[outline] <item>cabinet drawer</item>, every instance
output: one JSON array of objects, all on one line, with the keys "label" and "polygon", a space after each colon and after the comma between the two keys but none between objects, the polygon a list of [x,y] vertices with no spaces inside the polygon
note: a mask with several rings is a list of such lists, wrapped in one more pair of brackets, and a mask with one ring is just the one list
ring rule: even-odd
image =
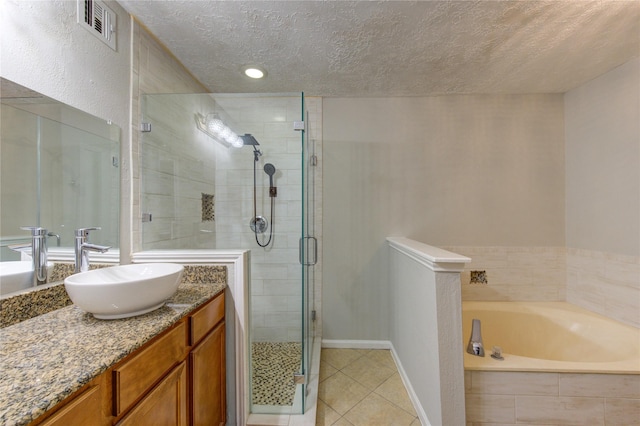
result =
[{"label": "cabinet drawer", "polygon": [[113,380],[114,390],[114,415],[118,415],[124,411],[167,372],[184,358],[186,347],[186,321],[180,321],[178,325],[148,346],[137,353],[121,365],[115,368]]},{"label": "cabinet drawer", "polygon": [[182,362],[169,373],[141,402],[119,422],[116,426],[156,426],[160,425],[175,426],[187,426],[187,386],[186,363]]},{"label": "cabinet drawer", "polygon": [[191,331],[189,344],[192,346],[196,344],[219,322],[224,319],[225,310],[224,299],[224,293],[221,293],[203,307],[191,315]]},{"label": "cabinet drawer", "polygon": [[101,424],[101,398],[100,385],[95,385],[86,390],[67,404],[60,410],[48,419],[41,423],[41,426],[62,426],[75,425],[96,426]]}]

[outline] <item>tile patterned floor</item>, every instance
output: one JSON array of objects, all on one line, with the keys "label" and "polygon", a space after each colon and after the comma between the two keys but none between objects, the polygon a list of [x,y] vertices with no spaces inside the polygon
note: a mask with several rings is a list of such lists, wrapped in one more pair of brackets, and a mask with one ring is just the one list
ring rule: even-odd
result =
[{"label": "tile patterned floor", "polygon": [[322,348],[321,357],[316,425],[355,426],[420,426],[420,422],[410,400],[389,350],[329,349]]}]

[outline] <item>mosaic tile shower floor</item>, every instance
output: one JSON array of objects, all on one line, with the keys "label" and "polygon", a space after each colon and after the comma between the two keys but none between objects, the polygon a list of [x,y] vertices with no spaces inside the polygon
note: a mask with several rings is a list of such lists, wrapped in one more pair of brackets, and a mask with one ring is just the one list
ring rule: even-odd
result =
[{"label": "mosaic tile shower floor", "polygon": [[300,370],[302,348],[300,343],[292,342],[253,342],[252,347],[252,403],[256,405],[292,406],[297,385],[293,384],[293,374]]}]

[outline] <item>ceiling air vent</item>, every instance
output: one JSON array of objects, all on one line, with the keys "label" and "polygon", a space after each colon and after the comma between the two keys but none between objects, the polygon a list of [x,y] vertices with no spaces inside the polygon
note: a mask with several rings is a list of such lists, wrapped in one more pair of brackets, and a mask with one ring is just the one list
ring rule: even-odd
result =
[{"label": "ceiling air vent", "polygon": [[77,0],[78,10],[78,23],[92,34],[114,50],[116,50],[116,14],[102,2],[97,0]]}]

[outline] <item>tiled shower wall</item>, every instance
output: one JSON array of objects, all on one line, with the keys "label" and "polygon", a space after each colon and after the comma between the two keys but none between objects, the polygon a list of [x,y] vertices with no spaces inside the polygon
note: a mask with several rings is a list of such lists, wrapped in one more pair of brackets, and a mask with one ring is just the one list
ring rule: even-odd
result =
[{"label": "tiled shower wall", "polygon": [[196,128],[194,117],[195,112],[204,112],[212,110],[214,103],[211,97],[205,94],[191,95],[148,95],[142,97],[142,105],[144,120],[152,124],[151,132],[143,133],[141,146],[142,182],[141,204],[142,212],[152,214],[152,220],[143,224],[143,249],[184,249],[215,248],[215,226],[213,221],[203,220],[203,208],[202,195],[213,192],[215,185],[216,163],[216,143]]},{"label": "tiled shower wall", "polygon": [[[262,155],[256,165],[257,215],[265,217],[274,227],[273,241],[267,248],[259,248],[249,224],[254,215],[253,196],[253,176],[254,156],[252,147],[248,146],[239,149],[219,147],[216,156],[215,219],[216,248],[247,248],[251,250],[251,299],[252,341],[299,341],[301,336],[302,296],[302,268],[299,262],[299,243],[302,227],[301,133],[293,129],[293,122],[301,120],[301,96],[285,97],[216,97],[216,101],[233,120],[232,126],[237,133],[251,133],[258,141]],[[308,97],[305,101],[309,116],[307,123],[309,137],[315,141],[319,162],[312,170],[315,174],[316,237],[321,241],[321,187],[321,99]],[[277,188],[273,222],[271,218],[268,175],[262,170],[267,162],[275,166],[274,184]],[[319,296],[321,277],[318,263],[315,292]],[[263,243],[268,241],[268,230],[258,238]]]},{"label": "tiled shower wall", "polygon": [[[258,294],[254,304],[256,323],[262,325],[253,337],[264,340],[299,340],[300,330],[299,324],[302,301],[300,295],[301,272],[298,260],[298,241],[301,229],[299,222],[300,202],[290,198],[301,191],[299,176],[286,172],[294,163],[299,169],[299,133],[292,132],[292,120],[300,120],[300,99],[290,106],[289,116],[265,120],[256,112],[258,104],[243,103],[246,110],[236,124],[248,124],[234,129],[242,133],[255,133],[265,154],[261,159],[258,171],[261,178],[259,185],[264,189],[266,176],[262,169],[265,162],[271,162],[284,173],[275,176],[278,195],[276,206],[277,235],[272,248],[264,250],[256,245],[248,226],[252,211],[252,156],[249,146],[233,151],[213,143],[216,150],[215,174],[211,175],[216,220],[212,223],[195,222],[192,226],[201,225],[215,235],[215,248],[250,248],[252,252],[252,275],[257,281],[251,288]],[[142,233],[148,229],[141,221],[142,210],[140,193],[141,140],[143,134],[139,132],[140,102],[143,94],[162,93],[206,93],[206,89],[142,27],[134,20],[132,24],[133,49],[132,84],[132,178],[133,218],[130,229],[123,229],[125,235],[131,239],[131,252],[142,250]],[[309,290],[315,294],[315,305],[320,306],[322,247],[322,98],[306,98],[306,108],[309,113],[307,128],[311,139],[315,140],[318,163],[315,169],[316,227],[315,233],[318,240],[318,263],[315,268],[315,286]],[[163,230],[160,226],[153,234],[160,245],[161,234],[177,230]],[[264,199],[259,206],[259,214],[269,214]],[[288,111],[286,105],[273,105],[272,111]],[[318,315],[316,322],[318,334],[321,326],[320,309],[316,308]],[[123,185],[123,197],[128,198],[128,184]],[[191,130],[196,132],[197,138],[208,138],[196,131],[195,122]],[[163,194],[156,194],[159,202]]]},{"label": "tiled shower wall", "polygon": [[125,262],[129,261],[129,253],[141,251],[142,247],[143,233],[141,193],[141,173],[142,164],[141,157],[143,133],[139,131],[142,114],[142,107],[141,102],[145,94],[180,93],[204,93],[208,92],[207,88],[200,84],[181,63],[142,26],[134,19],[131,23],[132,34],[131,77],[131,159],[123,158],[123,163],[130,159],[131,175],[131,182],[123,182],[121,190],[121,196],[123,200],[131,199],[132,217],[127,216],[128,203],[122,209],[125,220],[122,220],[121,239],[121,259]]}]

